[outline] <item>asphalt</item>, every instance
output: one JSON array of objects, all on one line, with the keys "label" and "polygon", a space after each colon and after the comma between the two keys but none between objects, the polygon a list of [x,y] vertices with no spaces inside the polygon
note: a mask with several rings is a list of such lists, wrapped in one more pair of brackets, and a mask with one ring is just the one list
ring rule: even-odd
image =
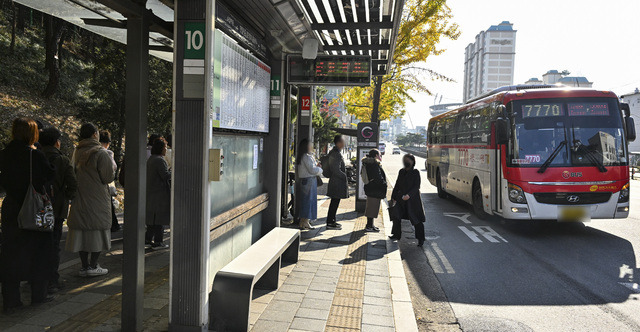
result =
[{"label": "asphalt", "polygon": [[[422,172],[422,197],[427,219],[425,227],[428,239],[423,250],[416,250],[415,239],[410,239],[411,225],[404,224],[406,238],[400,244],[420,331],[448,331],[459,327],[466,331],[640,331],[640,312],[637,259],[640,246],[640,235],[637,231],[640,214],[640,199],[634,197],[635,188],[640,189],[640,181],[632,183],[631,215],[628,219],[606,220],[594,220],[585,224],[535,224],[519,222],[506,222],[498,218],[485,221],[476,218],[467,204],[453,199],[441,200],[427,180],[423,158],[416,158],[418,167]],[[383,164],[392,183],[401,165],[401,155],[385,154]]]}]

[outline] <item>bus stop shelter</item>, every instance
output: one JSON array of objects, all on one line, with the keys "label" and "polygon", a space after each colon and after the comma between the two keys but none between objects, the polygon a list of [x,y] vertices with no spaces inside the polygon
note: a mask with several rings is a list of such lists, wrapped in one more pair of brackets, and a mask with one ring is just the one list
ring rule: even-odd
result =
[{"label": "bus stop shelter", "polygon": [[[170,329],[176,331],[205,330],[209,328],[210,296],[215,273],[265,234],[280,224],[287,170],[285,136],[290,114],[290,90],[286,81],[286,54],[301,54],[306,39],[318,40],[318,53],[328,55],[370,55],[374,77],[386,74],[391,66],[404,0],[15,0],[21,4],[60,18],[84,28],[127,45],[126,104],[126,172],[122,311],[122,330],[130,331],[142,329],[144,274],[144,238],[147,128],[149,56],[155,56],[174,63],[173,141],[174,157],[173,161],[170,284]],[[256,83],[231,89],[231,75]],[[311,113],[298,119],[311,127]],[[298,97],[312,92],[308,87],[300,87]],[[241,61],[232,65],[230,54]],[[223,171],[212,175],[212,169]]]}]

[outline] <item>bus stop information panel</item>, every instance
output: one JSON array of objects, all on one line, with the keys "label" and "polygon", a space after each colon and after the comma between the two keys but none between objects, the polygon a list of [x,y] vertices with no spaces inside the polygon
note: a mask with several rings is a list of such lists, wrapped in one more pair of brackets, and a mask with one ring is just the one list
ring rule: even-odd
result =
[{"label": "bus stop information panel", "polygon": [[287,75],[288,83],[294,84],[313,85],[332,85],[345,86],[349,85],[360,86],[368,86],[371,82],[371,60],[369,56],[326,56],[320,55],[315,59],[304,59],[299,55],[289,55]]}]

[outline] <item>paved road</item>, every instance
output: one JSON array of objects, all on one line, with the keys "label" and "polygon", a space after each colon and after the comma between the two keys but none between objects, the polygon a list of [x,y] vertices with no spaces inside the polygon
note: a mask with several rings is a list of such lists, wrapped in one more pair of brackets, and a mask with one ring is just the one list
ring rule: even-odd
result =
[{"label": "paved road", "polygon": [[[423,175],[422,196],[427,218],[426,230],[429,241],[424,248],[424,255],[406,262],[408,269],[415,269],[417,279],[426,260],[431,266],[463,331],[640,331],[640,291],[637,284],[640,274],[636,262],[640,254],[640,197],[633,193],[640,190],[640,181],[632,183],[632,200],[631,217],[620,220],[594,220],[584,225],[566,224],[537,227],[504,222],[500,220],[481,221],[473,215],[469,206],[457,201],[439,199],[433,186],[428,183],[423,158],[417,158],[417,164]],[[384,156],[383,163],[389,178],[394,182],[401,164],[401,156],[388,153]],[[430,297],[434,289],[414,288],[414,298]],[[387,145],[387,151],[392,152],[392,146]]]}]

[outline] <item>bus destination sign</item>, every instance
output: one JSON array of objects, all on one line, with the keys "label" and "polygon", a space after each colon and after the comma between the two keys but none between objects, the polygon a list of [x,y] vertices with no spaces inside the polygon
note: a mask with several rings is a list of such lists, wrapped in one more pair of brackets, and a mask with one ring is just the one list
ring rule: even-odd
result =
[{"label": "bus destination sign", "polygon": [[369,56],[323,56],[319,55],[316,59],[304,59],[298,55],[288,55],[288,83],[294,84],[325,85],[337,85],[344,86],[348,85],[361,86],[367,86],[371,84],[371,60]]}]

